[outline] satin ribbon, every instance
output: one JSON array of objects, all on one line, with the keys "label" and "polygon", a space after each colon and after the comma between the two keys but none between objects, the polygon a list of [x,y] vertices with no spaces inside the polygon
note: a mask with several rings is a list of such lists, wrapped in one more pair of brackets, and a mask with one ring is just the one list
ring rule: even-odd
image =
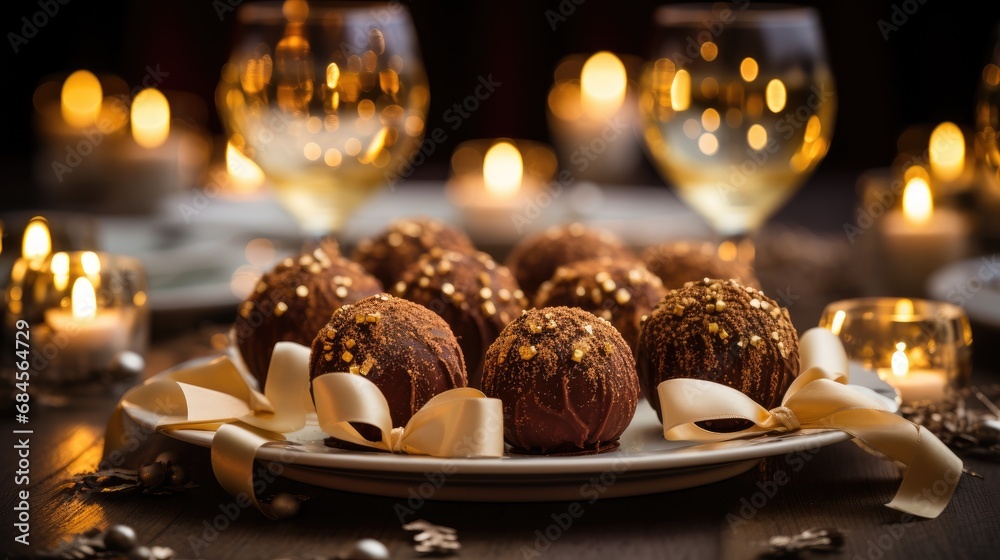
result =
[{"label": "satin ribbon", "polygon": [[[308,367],[310,348],[290,342],[279,342],[275,346],[263,394],[253,388],[252,383],[228,357],[220,357],[207,362],[161,374],[130,390],[123,396],[109,422],[105,440],[105,455],[126,445],[123,413],[154,413],[159,418],[154,425],[158,431],[186,429],[214,431],[211,454],[213,470],[218,481],[229,493],[253,504],[269,518],[279,517],[269,504],[259,502],[255,497],[253,472],[257,450],[268,443],[286,439],[285,435],[305,428],[308,413],[316,411],[321,429],[329,435],[359,445],[388,452],[450,457],[499,457],[503,455],[502,403],[473,388],[452,389],[434,397],[412,417],[405,427],[393,427],[388,404],[376,385],[364,376],[346,373],[332,373],[318,376],[310,385]],[[368,441],[352,426],[352,422],[376,426],[383,433],[380,441]]]},{"label": "satin ribbon", "polygon": [[[801,372],[784,395],[780,406],[767,410],[739,391],[718,383],[694,379],[671,379],[658,384],[657,391],[660,398],[664,437],[668,440],[715,442],[773,433],[794,432],[800,430],[839,430],[850,434],[859,445],[876,451],[904,465],[905,470],[901,484],[894,498],[886,505],[899,511],[927,518],[935,518],[944,510],[956,488],[963,469],[963,462],[929,431],[885,409],[881,401],[847,386],[848,361],[843,346],[835,335],[825,329],[815,328],[806,332],[800,339]],[[719,433],[701,428],[695,423],[722,419],[743,419],[754,423],[748,428],[734,432]]]}]

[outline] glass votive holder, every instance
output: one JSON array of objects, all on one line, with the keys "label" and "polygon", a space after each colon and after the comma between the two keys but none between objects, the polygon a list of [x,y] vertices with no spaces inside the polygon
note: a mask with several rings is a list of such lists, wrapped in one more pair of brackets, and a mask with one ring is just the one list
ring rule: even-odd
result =
[{"label": "glass votive holder", "polygon": [[31,387],[53,403],[76,394],[97,394],[114,392],[119,384],[133,384],[142,373],[144,356],[149,341],[150,315],[147,301],[148,285],[144,269],[138,260],[127,256],[88,251],[54,252],[37,267],[28,267],[22,276],[10,280],[5,297],[7,340],[15,340],[12,331],[28,331]]},{"label": "glass votive holder", "polygon": [[971,374],[972,332],[965,312],[956,305],[931,300],[896,298],[860,298],[833,302],[825,308],[819,324],[839,336],[851,361],[857,366],[877,373],[881,379],[896,389],[903,404],[913,404],[922,402],[943,403],[957,390],[968,385]]},{"label": "glass votive holder", "polygon": [[452,156],[452,173],[446,185],[447,196],[460,212],[466,229],[473,238],[487,243],[517,240],[527,229],[534,229],[541,214],[551,214],[551,207],[560,193],[561,186],[550,182],[555,175],[557,160],[552,149],[543,143],[517,139],[482,139],[464,142],[457,147]]}]

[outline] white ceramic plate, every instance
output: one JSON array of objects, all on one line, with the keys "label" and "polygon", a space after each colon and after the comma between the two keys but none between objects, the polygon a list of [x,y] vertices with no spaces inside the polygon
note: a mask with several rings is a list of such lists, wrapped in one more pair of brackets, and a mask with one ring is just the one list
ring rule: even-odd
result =
[{"label": "white ceramic plate", "polygon": [[[327,447],[323,443],[325,435],[313,421],[302,430],[288,435],[288,441],[270,443],[258,451],[257,458],[266,461],[284,461],[282,475],[294,480],[332,489],[403,498],[410,498],[413,492],[426,499],[507,502],[577,500],[592,497],[620,497],[654,493],[692,487],[726,479],[748,471],[763,457],[814,451],[820,447],[850,440],[850,435],[839,431],[807,431],[711,444],[665,441],[655,411],[643,399],[632,422],[621,438],[621,447],[615,451],[594,455],[572,456],[541,456],[507,455],[502,458],[467,459],[461,458],[448,459],[346,450]],[[897,408],[895,391],[870,371],[851,370],[852,387],[884,398],[891,411]],[[202,447],[211,446],[212,433],[193,430],[167,431],[168,436]],[[129,414],[138,423],[148,428],[155,422],[155,415],[142,410],[129,409]]]}]

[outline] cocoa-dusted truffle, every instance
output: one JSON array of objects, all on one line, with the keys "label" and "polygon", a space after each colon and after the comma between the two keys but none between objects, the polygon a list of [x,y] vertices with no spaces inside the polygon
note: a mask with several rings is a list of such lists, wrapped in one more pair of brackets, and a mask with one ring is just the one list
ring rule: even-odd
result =
[{"label": "cocoa-dusted truffle", "polygon": [[578,308],[550,307],[526,311],[508,325],[487,352],[483,378],[483,392],[489,396],[501,399],[503,404],[505,440],[518,452],[536,454],[598,452],[617,447],[619,438],[632,419],[638,400],[638,383],[631,351],[619,332],[603,319]]},{"label": "cocoa-dusted truffle", "polygon": [[698,378],[725,384],[742,392],[767,409],[778,406],[783,395],[798,372],[799,365],[798,338],[787,311],[755,288],[744,286],[735,280],[703,279],[669,292],[644,323],[636,358],[640,382],[646,397],[657,412],[661,416],[657,387],[663,381],[674,378]]},{"label": "cocoa-dusted truffle", "polygon": [[527,303],[515,280],[507,268],[497,264],[488,254],[480,252],[470,255],[435,248],[426,254],[405,272],[393,288],[394,294],[427,307],[445,320],[457,338],[462,349],[469,378],[469,387],[481,388],[482,364],[485,351],[507,324],[521,313]]},{"label": "cocoa-dusted truffle", "polygon": [[715,244],[705,241],[674,241],[650,247],[643,253],[642,258],[648,270],[659,276],[667,289],[681,288],[687,281],[699,281],[704,278],[738,279],[743,285],[759,288],[759,282],[753,270],[746,264],[738,260],[724,261],[718,255]]},{"label": "cocoa-dusted truffle", "polygon": [[573,223],[565,226],[554,226],[543,232],[524,239],[513,248],[505,263],[509,268],[526,294],[533,299],[540,285],[551,277],[559,266],[579,261],[603,257],[613,257],[621,259],[636,258],[623,241],[610,232],[589,228],[579,223]]},{"label": "cocoa-dusted truffle", "polygon": [[363,240],[359,243],[352,257],[387,287],[392,286],[406,269],[431,249],[436,248],[464,253],[474,253],[476,248],[464,232],[436,220],[427,218],[397,220],[376,237]]},{"label": "cocoa-dusted truffle", "polygon": [[535,302],[538,307],[555,306],[579,307],[610,321],[634,351],[637,347],[642,318],[648,315],[666,293],[660,278],[652,274],[640,262],[617,260],[609,257],[573,263],[559,268],[551,279],[542,284]]},{"label": "cocoa-dusted truffle", "polygon": [[274,345],[280,341],[290,341],[309,345],[337,307],[382,292],[383,286],[359,265],[340,255],[334,244],[326,243],[311,252],[287,258],[261,277],[254,290],[239,307],[234,327],[236,342],[245,363],[263,389]]},{"label": "cocoa-dusted truffle", "polygon": [[339,308],[313,341],[310,359],[310,379],[332,372],[348,372],[366,376],[377,385],[387,400],[394,427],[405,426],[409,419],[434,396],[447,390],[468,385],[461,349],[445,321],[428,309],[415,303],[385,294],[379,294]]}]

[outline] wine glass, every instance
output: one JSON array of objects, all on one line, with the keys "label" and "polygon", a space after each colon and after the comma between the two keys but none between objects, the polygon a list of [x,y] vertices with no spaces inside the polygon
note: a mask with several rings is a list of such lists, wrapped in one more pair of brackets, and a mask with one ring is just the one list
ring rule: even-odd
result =
[{"label": "wine glass", "polygon": [[725,239],[719,249],[720,258],[738,258],[752,265],[754,251],[750,236],[791,196],[826,154],[833,130],[836,102],[832,73],[827,65],[823,37],[816,12],[810,8],[786,6],[747,7],[743,8],[721,4],[680,4],[661,7],[655,12],[656,50],[642,80],[640,96],[644,142],[663,177],[673,183],[681,199],[699,213]]},{"label": "wine glass", "polygon": [[238,39],[229,63],[222,70],[216,101],[231,144],[263,169],[276,195],[309,235],[322,236],[338,233],[349,214],[379,188],[409,168],[409,159],[422,141],[430,94],[408,9],[398,3],[308,3],[303,0],[287,0],[282,4],[247,4],[238,9]]}]

